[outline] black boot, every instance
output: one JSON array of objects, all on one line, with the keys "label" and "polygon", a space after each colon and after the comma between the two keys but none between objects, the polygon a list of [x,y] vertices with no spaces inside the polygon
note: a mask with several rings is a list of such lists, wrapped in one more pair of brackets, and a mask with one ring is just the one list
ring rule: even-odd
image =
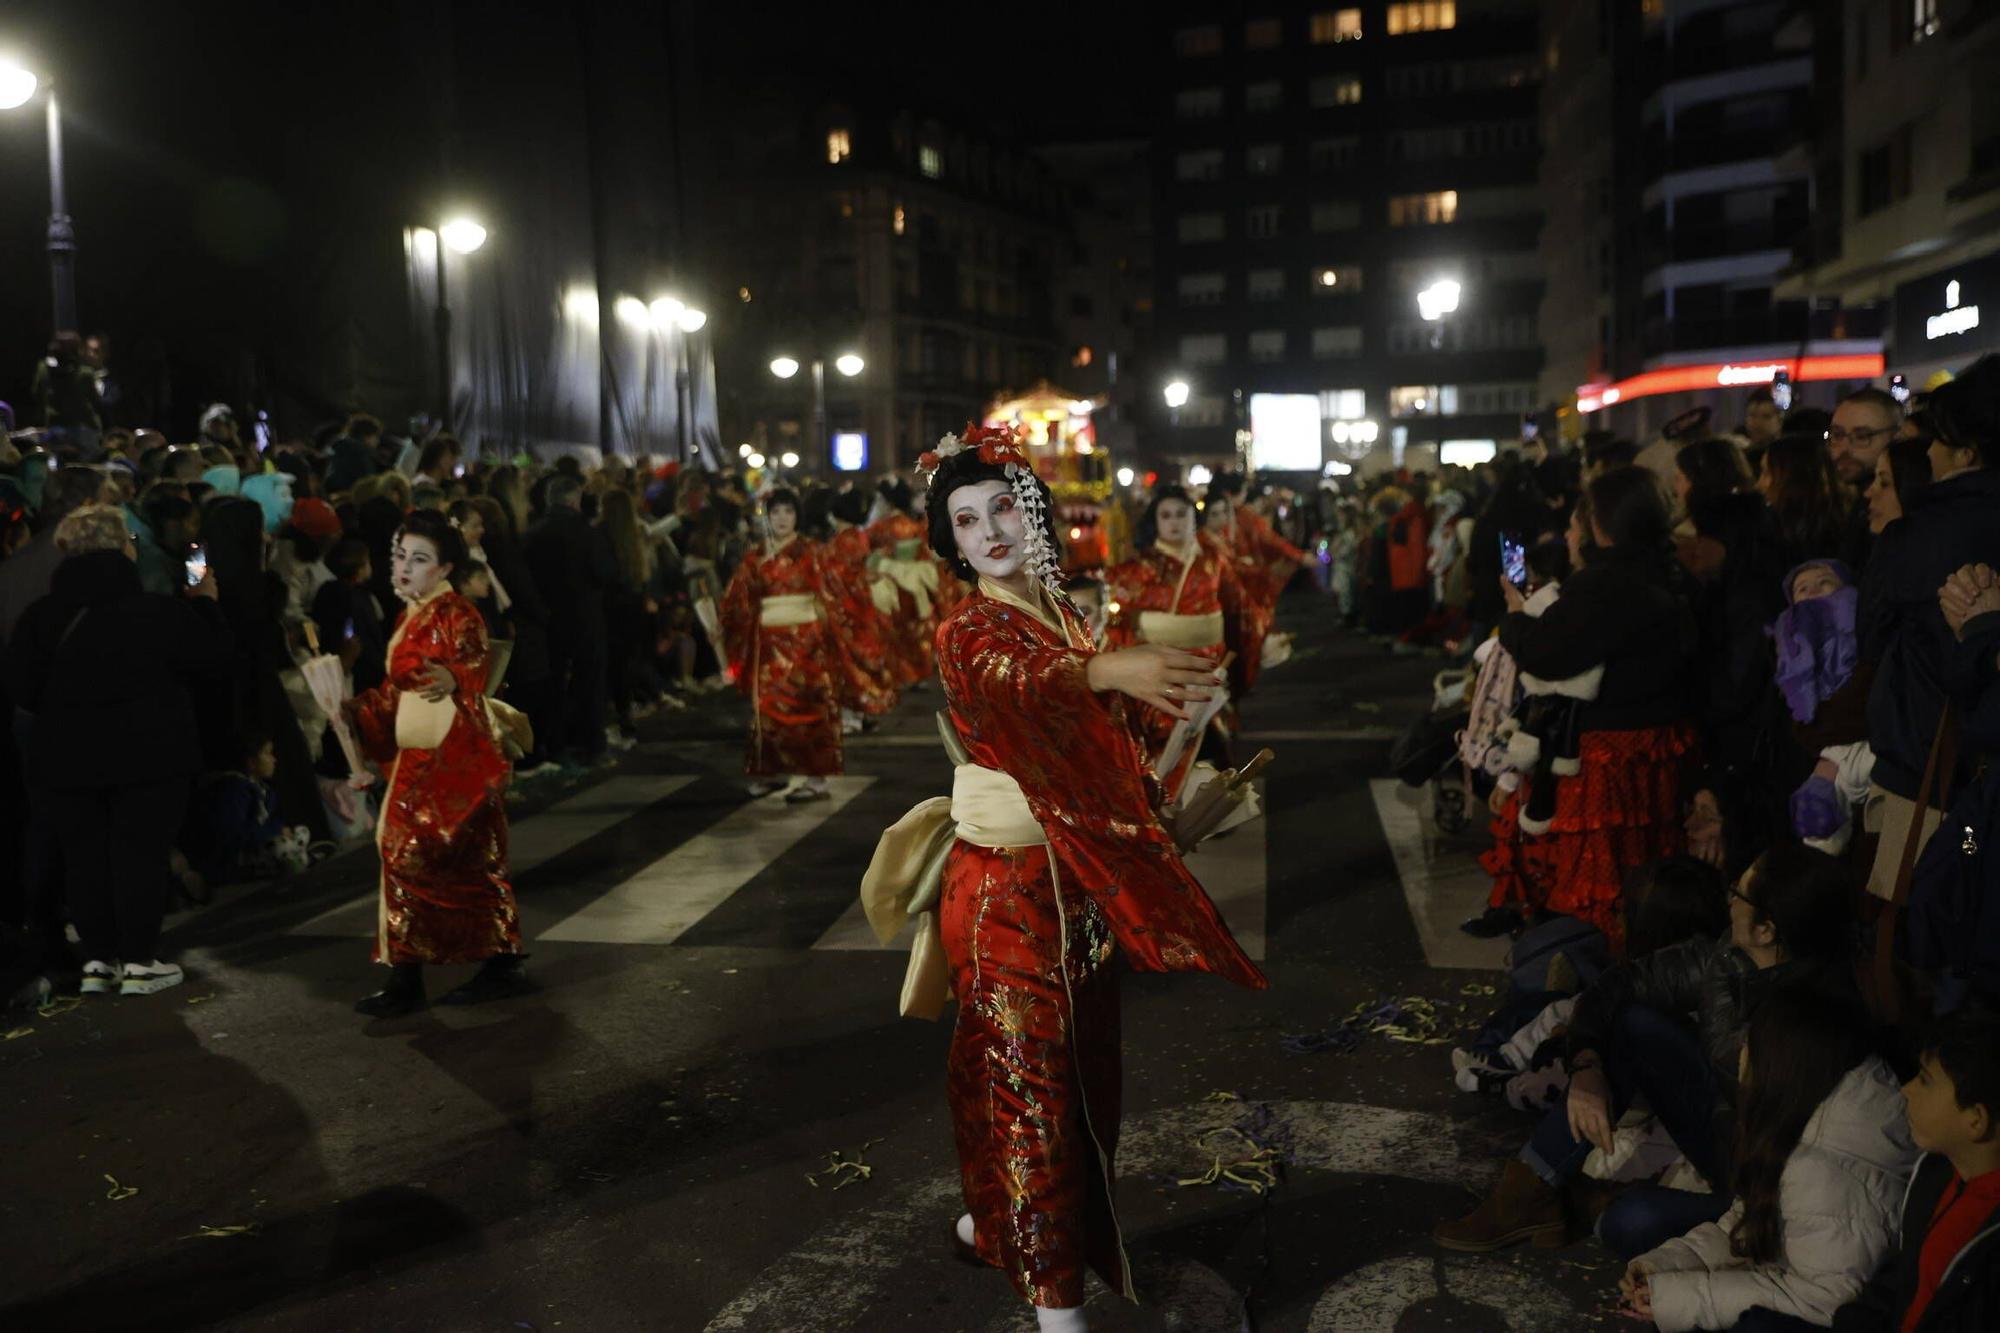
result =
[{"label": "black boot", "polygon": [[490,958],[472,978],[440,998],[438,1003],[446,1005],[472,1004],[529,994],[538,988],[525,970],[526,954],[499,954]]},{"label": "black boot", "polygon": [[427,1002],[420,963],[393,964],[388,982],[382,990],[357,1002],[354,1007],[356,1012],[372,1018],[383,1019],[399,1017],[423,1009]]}]

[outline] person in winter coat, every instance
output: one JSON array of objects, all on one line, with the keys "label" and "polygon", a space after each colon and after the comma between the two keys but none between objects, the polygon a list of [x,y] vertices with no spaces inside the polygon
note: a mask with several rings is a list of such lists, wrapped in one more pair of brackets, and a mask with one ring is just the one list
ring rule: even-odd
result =
[{"label": "person in winter coat", "polygon": [[1767,1333],[1825,1327],[1842,1305],[1855,1296],[1892,1245],[1896,1215],[1916,1153],[1906,1124],[1897,1080],[1884,1061],[1867,1049],[1867,1023],[1856,996],[1797,984],[1774,991],[1752,1017],[1743,1058],[1744,1092],[1732,1186],[1736,1199],[1727,1212],[1629,1262],[1621,1287],[1628,1307],[1668,1333],[1690,1330],[1761,1330]]},{"label": "person in winter coat", "polygon": [[[1614,1127],[1635,1096],[1643,1096],[1695,1169],[1718,1189],[1728,1183],[1740,1054],[1749,1017],[1775,986],[1831,968],[1847,948],[1848,878],[1832,859],[1793,843],[1776,845],[1752,866],[1730,897],[1730,931],[1720,939],[1688,941],[1614,966],[1583,992],[1571,1017],[1566,1062],[1571,1078],[1567,1103],[1550,1109],[1518,1157],[1510,1160],[1486,1200],[1464,1217],[1438,1224],[1432,1236],[1445,1249],[1482,1254],[1530,1239],[1547,1246],[1560,1243],[1567,1226],[1566,1194],[1594,1147],[1611,1153]],[[1723,1203],[1710,1195],[1686,1194],[1684,1198],[1660,1201],[1649,1229],[1661,1239],[1718,1215]],[[1618,1228],[1625,1236],[1642,1237],[1648,1228],[1629,1218]]]},{"label": "person in winter coat", "polygon": [[181,598],[145,593],[140,585],[129,533],[117,508],[92,505],[71,512],[57,531],[64,553],[49,595],[27,609],[9,639],[5,663],[8,693],[32,717],[24,768],[61,845],[70,920],[77,928],[85,959],[83,993],[149,994],[181,983],[182,969],[155,956],[169,888],[168,859],[203,758],[186,679],[228,671],[233,647],[212,572]]},{"label": "person in winter coat", "polygon": [[[1905,516],[1876,539],[1862,601],[1868,609],[1862,654],[1879,654],[1868,706],[1869,738],[1876,760],[1863,826],[1881,835],[1868,888],[1879,897],[1890,897],[1915,814],[1914,800],[1934,744],[1945,699],[1944,673],[1953,640],[1938,603],[1938,589],[1953,572],[1968,564],[2000,565],[2000,428],[2000,354],[1987,355],[1932,395],[1925,412],[1936,435],[1929,448],[1932,484],[1903,499]],[[1926,840],[1941,818],[1932,807],[1917,834]]]},{"label": "person in winter coat", "polygon": [[1897,1243],[1889,1258],[1856,1297],[1838,1311],[1831,1323],[1835,1333],[1982,1333],[2000,1326],[2000,1017],[1989,1011],[1960,1010],[1933,1028],[1916,1075],[1902,1088],[1911,1138],[1927,1155],[1921,1159],[1903,1198]]}]

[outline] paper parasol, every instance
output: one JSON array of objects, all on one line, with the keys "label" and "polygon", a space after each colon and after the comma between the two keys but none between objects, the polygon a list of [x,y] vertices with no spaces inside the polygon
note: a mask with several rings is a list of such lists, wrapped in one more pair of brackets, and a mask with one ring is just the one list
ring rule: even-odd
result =
[{"label": "paper parasol", "polygon": [[1233,827],[1260,813],[1253,781],[1275,757],[1270,749],[1263,749],[1248,763],[1238,769],[1226,771],[1197,785],[1191,776],[1188,791],[1173,822],[1174,839],[1184,852],[1192,850],[1204,840],[1227,827]]},{"label": "paper parasol", "polygon": [[342,711],[342,704],[351,697],[349,681],[345,667],[337,656],[320,653],[316,628],[309,620],[304,627],[309,646],[315,654],[300,665],[300,671],[316,703],[327,715],[350,768],[349,785],[359,789],[372,785],[374,779],[360,751],[359,743]]}]

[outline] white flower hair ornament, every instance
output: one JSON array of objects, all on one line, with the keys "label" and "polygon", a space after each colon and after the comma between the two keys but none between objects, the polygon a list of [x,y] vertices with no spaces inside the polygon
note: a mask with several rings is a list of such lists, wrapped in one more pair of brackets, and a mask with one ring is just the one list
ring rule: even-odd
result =
[{"label": "white flower hair ornament", "polygon": [[1027,569],[1059,600],[1063,600],[1061,570],[1048,537],[1050,521],[1043,490],[1037,483],[1024,441],[1016,427],[967,427],[962,436],[948,433],[918,459],[917,471],[929,489],[944,461],[972,448],[984,463],[1001,466],[1012,490],[1025,515]]}]

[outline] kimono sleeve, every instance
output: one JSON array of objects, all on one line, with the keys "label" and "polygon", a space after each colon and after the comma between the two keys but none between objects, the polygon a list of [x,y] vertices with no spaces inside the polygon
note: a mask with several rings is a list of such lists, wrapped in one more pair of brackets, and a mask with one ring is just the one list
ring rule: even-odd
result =
[{"label": "kimono sleeve", "polygon": [[759,577],[756,562],[746,558],[735,573],[724,595],[719,613],[729,671],[741,690],[748,695],[752,688],[750,665],[753,658],[759,618]]}]

